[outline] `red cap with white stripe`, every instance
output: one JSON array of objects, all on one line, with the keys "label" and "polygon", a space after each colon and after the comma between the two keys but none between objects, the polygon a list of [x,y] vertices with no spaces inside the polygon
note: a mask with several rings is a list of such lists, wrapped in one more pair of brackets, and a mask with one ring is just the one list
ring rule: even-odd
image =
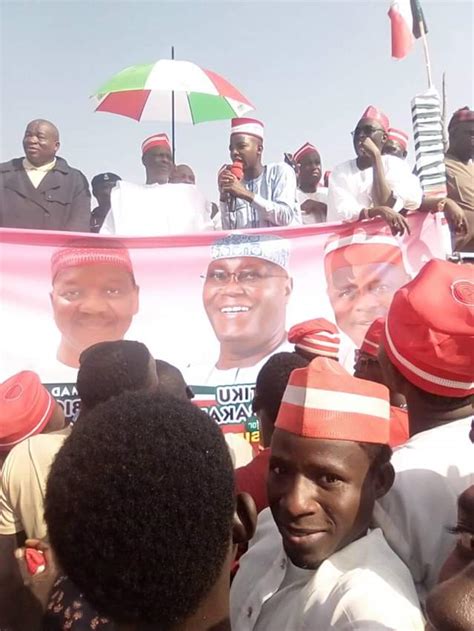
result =
[{"label": "red cap with white stripe", "polygon": [[361,346],[360,351],[377,358],[380,344],[385,324],[385,318],[379,317],[372,322],[367,331],[365,337]]},{"label": "red cap with white stripe", "polygon": [[381,444],[388,444],[390,429],[390,414],[389,393],[386,387],[377,383],[353,377],[338,363],[326,358],[318,357],[305,368],[296,370],[292,372],[281,403],[275,427],[303,437],[321,439],[345,440]]},{"label": "red cap with white stripe", "polygon": [[314,152],[319,153],[316,147],[310,143],[308,142],[307,142],[294,153],[292,157],[295,163],[299,163],[303,157],[309,154]]},{"label": "red cap with white stripe", "polygon": [[236,134],[245,134],[254,136],[263,140],[264,136],[264,126],[262,122],[256,119],[250,118],[233,118],[231,122],[231,135]]},{"label": "red cap with white stripe", "polygon": [[168,137],[166,133],[160,133],[149,137],[143,142],[141,147],[142,151],[142,156],[148,151],[154,147],[158,146],[162,146],[167,148],[171,153],[171,144]]},{"label": "red cap with white stripe", "polygon": [[428,262],[415,278],[394,294],[387,316],[383,338],[384,348],[391,361],[407,380],[426,392],[447,397],[463,397],[474,393],[473,365],[474,355],[474,266],[466,264],[460,265],[435,259]]},{"label": "red cap with white stripe", "polygon": [[317,318],[294,325],[289,331],[287,340],[298,348],[315,356],[325,356],[338,359],[339,348],[340,344],[340,336],[339,331],[335,324],[323,318]]},{"label": "red cap with white stripe", "polygon": [[387,140],[398,142],[403,149],[407,151],[409,137],[404,131],[397,129],[393,128],[389,128],[387,135]]}]

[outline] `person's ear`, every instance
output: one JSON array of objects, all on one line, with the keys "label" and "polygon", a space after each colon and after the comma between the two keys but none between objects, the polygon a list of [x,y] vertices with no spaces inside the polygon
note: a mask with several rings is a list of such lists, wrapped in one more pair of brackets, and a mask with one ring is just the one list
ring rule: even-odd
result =
[{"label": "person's ear", "polygon": [[382,344],[380,344],[378,352],[378,360],[382,373],[384,379],[384,383],[390,391],[397,392],[406,396],[405,388],[406,384],[406,380],[391,362]]},{"label": "person's ear", "polygon": [[407,157],[407,153],[406,149],[403,153],[403,157],[404,159]]},{"label": "person's ear", "polygon": [[375,495],[376,499],[379,499],[388,493],[394,482],[395,478],[395,472],[392,464],[389,462],[379,466],[378,466],[375,472]]},{"label": "person's ear", "polygon": [[59,151],[60,147],[60,141],[56,141],[55,144],[55,153],[57,153]]},{"label": "person's ear", "polygon": [[257,148],[257,155],[261,155],[263,151],[263,145],[262,143],[258,143]]},{"label": "person's ear", "polygon": [[248,493],[238,493],[236,497],[236,503],[232,528],[232,544],[245,544],[252,538],[255,532],[257,519],[257,512],[254,500]]},{"label": "person's ear", "polygon": [[381,145],[383,148],[383,146],[386,142],[388,138],[388,136],[386,132],[383,132],[382,137]]},{"label": "person's ear", "polygon": [[291,277],[289,277],[286,283],[285,292],[285,296],[287,299],[287,301],[290,297],[292,293],[293,289],[293,278]]}]

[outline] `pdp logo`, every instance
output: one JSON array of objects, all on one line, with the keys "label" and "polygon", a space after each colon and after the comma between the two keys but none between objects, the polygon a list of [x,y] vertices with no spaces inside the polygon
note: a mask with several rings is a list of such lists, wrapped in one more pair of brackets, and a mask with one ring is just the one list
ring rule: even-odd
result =
[{"label": "pdp logo", "polygon": [[451,286],[451,292],[455,300],[460,303],[469,306],[474,306],[474,283],[468,280],[459,280],[454,282]]}]

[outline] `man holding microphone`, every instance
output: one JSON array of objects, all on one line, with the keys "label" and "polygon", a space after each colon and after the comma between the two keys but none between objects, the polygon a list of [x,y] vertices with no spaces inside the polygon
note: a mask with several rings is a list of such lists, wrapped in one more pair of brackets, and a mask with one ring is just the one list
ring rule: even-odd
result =
[{"label": "man holding microphone", "polygon": [[296,192],[296,177],[292,168],[284,163],[262,164],[264,126],[260,121],[249,118],[234,118],[231,123],[230,154],[233,163],[220,171],[218,178],[220,197],[220,210],[223,229],[239,229],[284,226],[299,222],[299,215]]}]

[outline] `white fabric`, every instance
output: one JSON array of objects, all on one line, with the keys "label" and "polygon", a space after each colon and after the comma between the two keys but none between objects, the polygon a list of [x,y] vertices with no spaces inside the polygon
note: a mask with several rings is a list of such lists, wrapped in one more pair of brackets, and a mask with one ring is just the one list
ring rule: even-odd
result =
[{"label": "white fabric", "polygon": [[50,162],[38,167],[34,165],[25,157],[22,164],[25,171],[34,187],[37,188],[47,174],[49,172],[55,168],[56,162],[56,157]]},{"label": "white fabric", "polygon": [[293,169],[283,162],[265,165],[261,174],[258,178],[251,180],[242,180],[242,184],[250,191],[255,194],[254,202],[250,204],[242,199],[236,198],[229,203],[220,202],[222,229],[240,229],[290,225],[294,223],[300,223],[299,207],[296,198],[296,176]]},{"label": "white fabric", "polygon": [[[360,211],[374,206],[372,197],[373,177],[373,167],[361,170],[357,166],[355,159],[337,165],[332,172],[329,181],[327,222],[352,221],[359,219]],[[404,209],[415,210],[420,206],[422,198],[422,190],[417,177],[412,174],[406,161],[390,155],[383,155],[382,159],[386,180],[396,199],[393,209],[397,211]]]},{"label": "white fabric", "polygon": [[188,184],[140,185],[123,181],[118,181],[111,194],[111,208],[99,233],[126,236],[150,236],[187,234],[209,230],[213,230],[214,226],[210,217],[211,211],[211,205],[194,185]]},{"label": "white fabric", "polygon": [[230,603],[231,622],[233,631],[417,631],[424,631],[424,623],[413,582],[407,568],[388,546],[380,529],[372,530],[364,537],[347,546],[322,563],[317,570],[309,571],[294,567],[289,561],[284,551],[281,540],[269,508],[259,514],[256,534],[247,553],[240,559],[240,568],[232,584]]},{"label": "white fabric", "polygon": [[315,214],[306,212],[300,207],[305,201],[310,200],[319,202],[327,206],[328,200],[328,189],[325,187],[318,187],[314,193],[304,193],[301,189],[297,188],[297,199],[301,214],[301,220],[304,225],[308,225],[318,223],[322,223],[326,221],[326,216],[322,213]]},{"label": "white fabric", "polygon": [[375,505],[374,522],[382,528],[389,544],[408,566],[413,576],[419,596],[423,599],[436,582],[441,566],[453,547],[455,540],[445,527],[456,525],[457,507],[457,498],[465,489],[474,483],[474,447],[469,438],[472,416],[415,435],[393,452],[392,463],[396,472],[395,482],[390,492]]}]

